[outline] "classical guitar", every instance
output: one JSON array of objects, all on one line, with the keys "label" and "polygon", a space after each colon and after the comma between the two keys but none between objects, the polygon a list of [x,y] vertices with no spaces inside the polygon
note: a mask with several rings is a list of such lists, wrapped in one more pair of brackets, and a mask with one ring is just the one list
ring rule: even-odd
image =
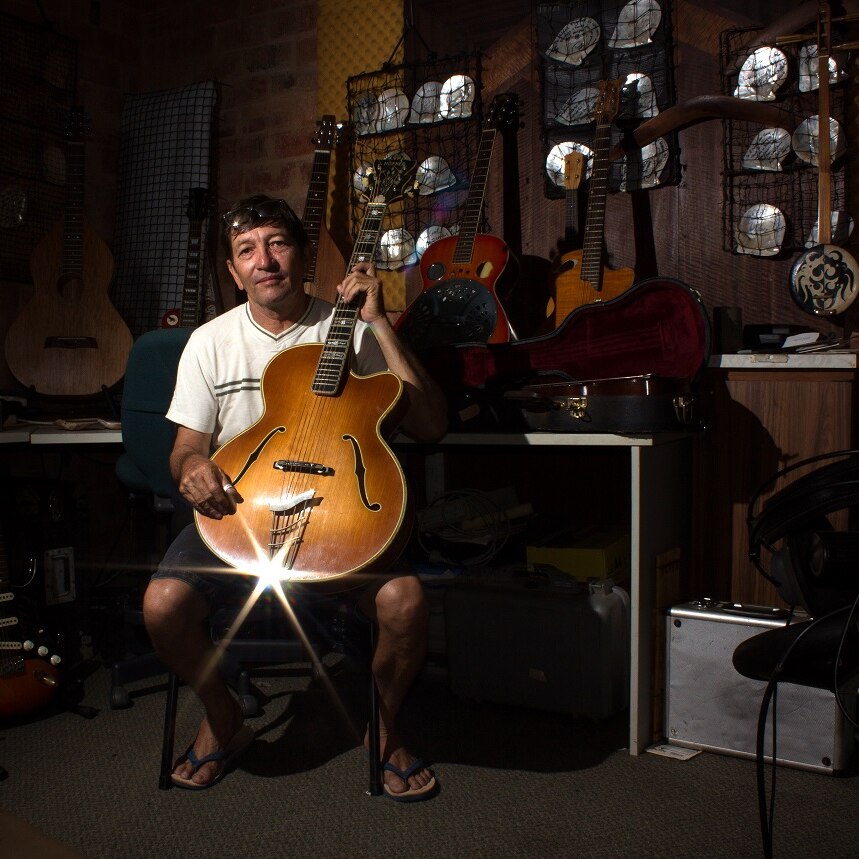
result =
[{"label": "classical guitar", "polygon": [[561,324],[569,313],[580,306],[616,297],[632,285],[635,275],[631,268],[611,269],[603,266],[603,249],[605,214],[608,187],[610,128],[618,110],[621,80],[599,81],[599,91],[594,110],[596,125],[594,140],[594,151],[582,248],[564,255],[561,260],[562,271],[555,280],[555,312],[556,327]]},{"label": "classical guitar", "polygon": [[6,562],[5,548],[0,534],[0,718],[19,717],[36,711],[47,705],[58,690],[60,656],[51,653],[47,642],[37,638],[21,639],[19,619],[8,613],[15,601]]},{"label": "classical guitar", "polygon": [[73,108],[67,125],[66,202],[64,217],[37,245],[31,257],[31,269],[35,293],[10,326],[5,343],[5,353],[9,369],[22,384],[46,395],[93,395],[122,379],[133,339],[130,330],[108,297],[107,291],[113,274],[113,257],[106,244],[84,221],[84,143],[86,119],[81,108]]},{"label": "classical guitar", "polygon": [[817,26],[817,59],[819,88],[818,139],[817,165],[818,169],[818,199],[817,244],[801,254],[792,267],[790,275],[790,287],[793,298],[803,310],[818,316],[829,316],[841,313],[847,309],[856,297],[859,286],[859,264],[848,251],[831,243],[831,171],[829,65],[831,46],[831,14],[828,2],[820,2]]},{"label": "classical guitar", "polygon": [[161,328],[181,327],[186,328],[196,327],[202,322],[202,278],[203,270],[202,261],[203,229],[209,206],[209,198],[208,189],[200,187],[190,189],[187,210],[188,226],[186,262],[184,277],[181,306],[170,310],[163,315]]},{"label": "classical guitar", "polygon": [[332,152],[340,142],[342,128],[331,115],[325,115],[319,122],[314,141],[315,148],[310,181],[302,221],[310,241],[311,253],[304,276],[308,291],[312,295],[321,297],[334,303],[336,299],[335,286],[341,282],[346,272],[346,260],[327,228],[325,221],[325,213],[328,196],[330,167]]},{"label": "classical guitar", "polygon": [[[349,354],[360,305],[338,296],[330,329],[324,344],[304,344],[283,350],[268,362],[261,379],[264,413],[256,423],[212,454],[245,499],[235,514],[216,520],[195,514],[197,529],[214,553],[231,566],[248,571],[283,571],[289,579],[315,584],[337,582],[360,569],[387,564],[400,552],[408,535],[406,483],[400,465],[384,438],[401,407],[402,383],[396,375],[387,371],[362,378],[348,371]],[[387,206],[414,185],[415,163],[400,151],[374,163],[363,220],[348,268],[360,262],[373,260]]]},{"label": "classical guitar", "polygon": [[491,157],[497,131],[506,126],[512,126],[518,119],[518,103],[516,94],[509,93],[495,96],[482,129],[475,168],[458,233],[441,239],[430,245],[421,258],[422,291],[397,320],[396,327],[401,337],[418,351],[433,346],[473,342],[507,342],[510,338],[510,327],[506,312],[496,293],[496,286],[511,258],[506,242],[497,237],[478,233]]}]

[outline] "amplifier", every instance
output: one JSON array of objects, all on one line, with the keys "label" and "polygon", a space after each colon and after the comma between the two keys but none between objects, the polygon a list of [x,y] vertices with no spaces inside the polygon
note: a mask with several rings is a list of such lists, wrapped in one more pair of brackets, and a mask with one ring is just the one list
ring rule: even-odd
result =
[{"label": "amplifier", "polygon": [[[732,664],[733,651],[744,640],[768,629],[787,625],[788,612],[780,609],[702,600],[677,605],[669,609],[666,627],[666,738],[670,744],[755,759],[758,717],[766,683],[741,676]],[[843,716],[831,691],[787,683],[779,683],[776,698],[776,763],[832,774],[847,767],[854,745],[852,726]],[[764,749],[766,760],[772,761],[772,703],[768,715]]]}]

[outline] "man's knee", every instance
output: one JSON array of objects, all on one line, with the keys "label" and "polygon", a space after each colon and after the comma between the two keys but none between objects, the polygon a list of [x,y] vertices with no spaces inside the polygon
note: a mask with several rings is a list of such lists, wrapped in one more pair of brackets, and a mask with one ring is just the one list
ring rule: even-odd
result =
[{"label": "man's knee", "polygon": [[388,625],[412,627],[418,624],[424,624],[428,617],[428,605],[421,582],[416,576],[402,576],[388,580],[377,592],[375,601],[378,621],[380,625]]},{"label": "man's knee", "polygon": [[144,595],[143,602],[144,621],[148,632],[154,640],[164,641],[185,634],[190,625],[200,623],[208,612],[204,598],[189,584],[178,579],[160,578],[151,580]]}]

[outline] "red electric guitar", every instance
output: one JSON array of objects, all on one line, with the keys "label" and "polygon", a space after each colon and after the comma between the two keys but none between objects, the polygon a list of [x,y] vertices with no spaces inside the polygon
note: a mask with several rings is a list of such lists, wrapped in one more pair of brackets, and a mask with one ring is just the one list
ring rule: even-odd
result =
[{"label": "red electric guitar", "polygon": [[440,239],[429,246],[421,258],[420,269],[423,285],[422,292],[397,320],[396,327],[401,337],[419,352],[428,347],[466,343],[501,343],[510,341],[510,325],[505,311],[496,294],[496,287],[511,258],[507,244],[498,237],[478,233],[492,151],[497,131],[506,126],[511,127],[518,121],[518,97],[511,92],[494,97],[482,130],[475,169],[458,234]]}]

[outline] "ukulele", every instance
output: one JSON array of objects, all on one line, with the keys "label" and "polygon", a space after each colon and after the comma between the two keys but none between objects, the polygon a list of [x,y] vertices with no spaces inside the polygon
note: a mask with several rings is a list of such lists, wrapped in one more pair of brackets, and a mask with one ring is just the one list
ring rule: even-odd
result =
[{"label": "ukulele", "polygon": [[498,237],[477,233],[483,206],[486,184],[496,132],[504,126],[512,127],[518,120],[518,100],[514,93],[495,96],[482,129],[475,169],[458,234],[442,238],[429,246],[421,258],[420,269],[423,286],[420,294],[398,319],[395,326],[402,339],[419,351],[432,346],[472,342],[507,342],[510,338],[510,325],[504,309],[496,294],[496,287],[511,258],[507,244]]},{"label": "ukulele", "polygon": [[600,82],[594,110],[596,125],[590,185],[582,248],[564,255],[561,259],[561,272],[555,280],[555,305],[554,316],[557,327],[572,311],[581,306],[614,298],[630,287],[636,276],[631,268],[611,269],[603,266],[603,248],[605,213],[608,185],[610,129],[618,110],[621,79]]},{"label": "ukulele", "polygon": [[67,126],[66,204],[64,217],[37,245],[31,257],[31,271],[34,283],[34,295],[13,322],[6,337],[5,352],[9,369],[20,382],[40,393],[51,395],[94,395],[122,379],[133,339],[130,330],[108,297],[107,290],[113,274],[113,257],[106,244],[84,221],[84,141],[87,120],[81,108],[73,108]]},{"label": "ukulele", "polygon": [[793,298],[804,311],[819,316],[832,316],[843,312],[855,299],[859,285],[859,265],[848,251],[831,243],[831,171],[829,65],[831,45],[831,15],[828,2],[820,2],[817,24],[819,101],[818,126],[818,193],[817,244],[802,254],[791,267],[790,286]]},{"label": "ukulele", "polygon": [[[360,301],[348,302],[338,295],[330,328],[325,344],[302,344],[283,350],[270,360],[260,380],[264,411],[258,422],[220,447],[212,456],[245,499],[235,514],[216,521],[195,512],[196,525],[205,543],[227,564],[259,575],[274,570],[283,578],[316,584],[337,581],[370,565],[377,567],[392,561],[402,549],[408,536],[406,482],[400,465],[384,438],[403,405],[401,379],[387,370],[364,378],[347,371],[354,329],[360,310]],[[404,152],[396,152],[373,164],[364,217],[348,268],[374,258],[387,206],[414,185],[415,164]]]},{"label": "ukulele", "polygon": [[161,328],[181,327],[186,328],[197,327],[202,320],[202,232],[208,208],[208,189],[200,187],[190,189],[187,211],[189,223],[185,273],[181,307],[172,309],[165,313],[161,322]]},{"label": "ukulele", "polygon": [[60,661],[58,654],[51,654],[47,642],[32,639],[20,640],[19,619],[6,613],[14,600],[10,578],[7,570],[5,548],[0,534],[0,718],[24,716],[47,705],[57,692],[59,676],[58,665]]},{"label": "ukulele", "polygon": [[304,275],[309,293],[334,303],[336,299],[336,285],[342,281],[346,271],[346,260],[327,229],[324,216],[328,195],[330,166],[332,150],[340,143],[342,126],[336,122],[334,116],[326,115],[320,120],[318,130],[314,138],[315,149],[310,182],[302,221],[309,239],[311,252]]}]

